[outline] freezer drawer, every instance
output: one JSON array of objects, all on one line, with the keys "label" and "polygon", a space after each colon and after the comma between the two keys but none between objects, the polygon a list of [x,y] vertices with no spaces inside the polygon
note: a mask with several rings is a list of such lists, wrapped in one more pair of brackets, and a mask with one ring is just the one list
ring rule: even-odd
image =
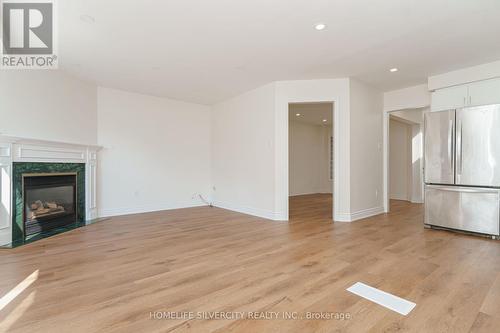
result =
[{"label": "freezer drawer", "polygon": [[498,236],[500,227],[500,190],[480,188],[471,188],[451,186],[426,185],[425,190],[425,224],[443,227]]}]

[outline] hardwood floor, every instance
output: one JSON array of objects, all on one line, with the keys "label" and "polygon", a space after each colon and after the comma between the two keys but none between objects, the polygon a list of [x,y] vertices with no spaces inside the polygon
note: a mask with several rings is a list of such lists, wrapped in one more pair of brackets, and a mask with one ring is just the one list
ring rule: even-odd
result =
[{"label": "hardwood floor", "polygon": [[[422,206],[401,202],[393,202],[391,213],[351,223],[331,223],[331,196],[313,195],[291,199],[291,223],[275,222],[215,208],[204,207],[119,217],[13,249],[0,251],[0,297],[20,292],[8,305],[3,297],[0,303],[0,331],[11,332],[343,332],[411,331],[416,332],[494,332],[500,326],[500,243],[483,238],[424,229]],[[406,317],[347,292],[346,288],[359,281],[417,303],[415,309]],[[198,319],[158,319],[170,311],[213,312],[229,311],[278,313],[279,319],[202,320]],[[349,319],[309,320],[286,320],[280,317],[287,311],[300,313],[315,312],[348,314]],[[27,289],[9,292],[20,283]]]}]

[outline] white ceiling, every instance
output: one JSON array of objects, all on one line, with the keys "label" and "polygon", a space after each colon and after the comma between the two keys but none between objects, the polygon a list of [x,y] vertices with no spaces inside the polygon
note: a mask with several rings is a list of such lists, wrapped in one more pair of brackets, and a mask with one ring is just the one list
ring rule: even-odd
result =
[{"label": "white ceiling", "polygon": [[[352,76],[383,90],[391,90],[426,82],[428,76],[468,66],[500,59],[500,0],[494,0],[254,0],[250,1],[238,0],[141,0],[66,0],[58,1],[59,15],[59,50],[61,67],[78,76],[105,86],[206,104],[217,102],[272,81]],[[315,31],[313,25],[319,22],[327,23],[327,30]],[[95,17],[95,23],[86,23],[79,18],[83,14]],[[388,68],[398,67],[401,71],[389,74]]]},{"label": "white ceiling", "polygon": [[[333,121],[333,103],[295,103],[289,105],[289,120],[313,125],[320,125],[324,126],[331,125]],[[328,121],[323,122],[324,118]],[[298,113],[301,116],[297,116]]]}]

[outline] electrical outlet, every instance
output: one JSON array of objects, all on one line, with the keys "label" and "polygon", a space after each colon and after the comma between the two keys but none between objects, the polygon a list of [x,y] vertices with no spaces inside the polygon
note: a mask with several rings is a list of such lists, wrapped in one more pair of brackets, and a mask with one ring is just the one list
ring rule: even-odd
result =
[{"label": "electrical outlet", "polygon": [[375,190],[375,195],[377,199],[379,196],[379,191],[377,190]]},{"label": "electrical outlet", "polygon": [[214,185],[212,188],[214,192],[216,191],[216,187]]}]

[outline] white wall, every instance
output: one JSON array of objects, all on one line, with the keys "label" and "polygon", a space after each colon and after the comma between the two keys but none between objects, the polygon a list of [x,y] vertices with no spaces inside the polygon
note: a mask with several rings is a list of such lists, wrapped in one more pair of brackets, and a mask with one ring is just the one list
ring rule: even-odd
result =
[{"label": "white wall", "polygon": [[272,219],[277,218],[275,211],[275,135],[274,130],[275,118],[275,84],[271,83],[213,106],[212,115],[212,182],[215,189],[214,194],[214,202],[217,206]]},{"label": "white wall", "polygon": [[[390,185],[389,172],[390,166],[389,155],[389,112],[405,110],[424,109],[430,107],[431,97],[428,86],[425,84],[387,92],[384,93],[383,129],[383,159],[384,163],[383,168],[383,197],[384,211],[389,212],[390,206],[389,201]],[[419,154],[423,154],[423,137],[422,139],[423,124],[419,130],[413,129],[413,131],[417,131],[414,136],[418,138],[417,150],[413,150]],[[423,202],[422,188],[418,192],[413,193],[412,202]],[[422,178],[421,171],[422,166],[415,166],[413,172],[415,176]],[[420,158],[420,165],[422,163]]]},{"label": "white wall", "polygon": [[98,88],[98,144],[104,147],[99,154],[98,179],[98,203],[100,216],[107,216],[201,205],[201,201],[192,195],[200,193],[207,198],[210,188],[210,108],[205,106],[104,88]]},{"label": "white wall", "polygon": [[390,118],[390,199],[403,200],[410,200],[411,185],[411,141],[410,143],[411,127],[407,124]]},{"label": "white wall", "polygon": [[[423,109],[411,109],[392,112],[390,113],[391,117],[404,123],[408,126],[409,143],[410,147],[408,148],[410,153],[409,160],[406,167],[410,167],[408,175],[409,192],[408,199],[403,200],[409,200],[414,203],[423,203],[423,185],[423,134],[424,114],[429,108],[425,108]],[[393,167],[390,166],[390,177],[392,177]],[[388,155],[392,163],[393,152]],[[393,140],[391,134],[389,135],[391,143]],[[391,181],[391,186],[395,185]]]},{"label": "white wall", "polygon": [[318,193],[332,193],[332,183],[329,177],[329,138],[331,134],[330,126],[315,125],[296,121],[289,121],[289,186],[290,196]]},{"label": "white wall", "polygon": [[496,61],[475,66],[465,68],[429,77],[428,80],[428,90],[434,90],[457,85],[478,81],[500,77],[500,61]]},{"label": "white wall", "polygon": [[97,89],[95,85],[78,80],[61,71],[40,70],[24,71],[11,71],[3,70],[0,75],[0,133],[6,135],[71,143],[93,144],[97,143]]},{"label": "white wall", "polygon": [[[364,174],[367,163],[375,163],[370,172],[377,173],[377,153],[360,147],[365,144],[371,149],[377,139],[378,119],[371,111],[379,108],[378,93],[360,84],[351,84],[349,78],[274,82],[211,107],[102,88],[75,79],[61,72],[40,71],[36,72],[4,72],[0,80],[2,97],[0,101],[2,122],[0,130],[6,134],[50,140],[103,145],[104,149],[100,152],[98,197],[101,216],[190,206],[202,204],[198,199],[192,199],[193,194],[202,193],[209,199],[211,195],[219,206],[264,217],[282,220],[288,220],[288,104],[300,102],[335,102],[334,135],[335,148],[334,217],[336,221],[349,221],[359,217],[358,211],[372,208],[375,203],[364,195],[359,187],[364,182],[373,188],[376,181]],[[361,125],[351,126],[351,118],[360,120]],[[352,162],[361,164],[353,167],[352,178],[350,166]],[[350,141],[356,141],[352,150]],[[357,188],[351,195],[352,185]],[[351,111],[350,103],[356,104]],[[351,87],[355,93],[350,96]]]},{"label": "white wall", "polygon": [[320,185],[318,189],[319,193],[333,193],[333,185],[334,187],[333,178],[333,172],[330,178],[330,164],[333,163],[334,165],[334,156],[330,156],[331,152],[330,145],[330,138],[333,137],[333,130],[331,125],[329,126],[321,126],[321,132],[322,140],[321,149],[321,153],[319,157],[320,163],[320,172],[319,176],[320,180]]},{"label": "white wall", "polygon": [[412,143],[411,141],[412,151],[411,161],[412,163],[412,184],[410,200],[414,203],[424,203],[424,174],[423,170],[424,166],[423,155],[423,139],[424,129],[423,124],[412,125],[411,133]]},{"label": "white wall", "polygon": [[196,192],[210,199],[210,107],[97,87],[93,84],[76,79],[62,71],[1,71],[0,83],[0,133],[7,135],[72,143],[97,144],[105,147],[100,153],[98,172],[98,201],[101,216],[115,215],[198,205],[204,204],[197,198],[191,199]]},{"label": "white wall", "polygon": [[288,220],[289,176],[288,103],[311,102],[335,102],[334,135],[335,149],[335,177],[334,216],[337,221],[350,221],[349,170],[349,102],[349,79],[342,79],[283,81],[271,83],[213,106],[212,131],[212,180],[216,189],[214,196],[216,205],[238,211],[277,220]]},{"label": "white wall", "polygon": [[398,110],[419,108],[428,107],[430,104],[430,95],[427,84],[418,85],[410,87],[387,92],[384,93],[384,111],[387,112]]},{"label": "white wall", "polygon": [[414,203],[423,203],[424,199],[424,189],[423,170],[424,166],[423,159],[423,147],[424,125],[424,113],[430,110],[428,108],[424,108],[422,109],[412,109],[393,112],[391,114],[407,121],[411,127],[411,161],[412,165],[411,174],[411,178],[410,201]]},{"label": "white wall", "polygon": [[350,107],[349,88],[349,78],[340,79],[282,81],[276,82],[275,127],[274,132],[276,145],[275,164],[275,211],[279,219],[288,220],[289,174],[288,143],[288,111],[290,103],[321,102],[334,102],[334,180],[334,200],[333,209],[335,221],[351,221],[350,198],[350,153],[349,142],[350,122],[349,111]]},{"label": "white wall", "polygon": [[351,167],[350,176],[351,219],[353,220],[376,214],[383,212],[382,194],[383,190],[383,183],[382,179],[383,175],[382,126],[383,94],[379,91],[370,86],[355,80],[350,79],[350,155],[351,159],[350,166]]}]

